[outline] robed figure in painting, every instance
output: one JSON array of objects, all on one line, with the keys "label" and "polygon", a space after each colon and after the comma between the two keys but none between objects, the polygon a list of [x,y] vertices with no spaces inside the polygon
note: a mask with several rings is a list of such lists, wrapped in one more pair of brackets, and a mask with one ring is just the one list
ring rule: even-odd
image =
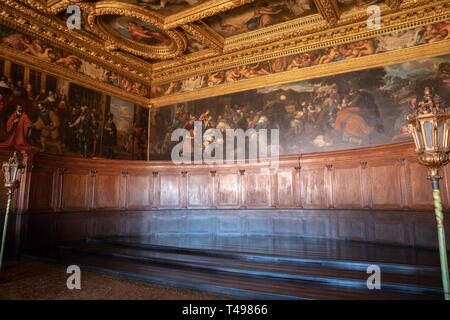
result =
[{"label": "robed figure in painting", "polygon": [[31,133],[31,129],[33,126],[33,124],[27,115],[23,111],[22,105],[17,105],[16,110],[9,118],[6,125],[6,129],[8,136],[6,140],[0,143],[0,147],[13,147],[16,149],[30,150],[39,149],[35,147],[30,145],[27,140]]},{"label": "robed figure in painting", "polygon": [[133,21],[128,21],[126,25],[121,24],[120,20],[117,20],[116,23],[119,28],[127,30],[130,36],[133,40],[142,40],[140,41],[146,40],[155,39],[163,42],[170,41],[170,39],[160,32],[154,31],[149,30]]},{"label": "robed figure in painting", "polygon": [[106,157],[110,159],[114,159],[114,148],[116,144],[117,136],[117,130],[115,125],[113,121],[113,114],[109,114],[106,122],[103,129],[103,144],[105,155]]},{"label": "robed figure in painting", "polygon": [[39,113],[38,118],[35,124],[35,128],[40,132],[41,152],[45,152],[47,144],[55,145],[57,149],[59,154],[62,154],[62,150],[59,131],[60,121],[57,115],[54,111],[47,109],[43,104],[39,103],[38,106],[40,112]]}]

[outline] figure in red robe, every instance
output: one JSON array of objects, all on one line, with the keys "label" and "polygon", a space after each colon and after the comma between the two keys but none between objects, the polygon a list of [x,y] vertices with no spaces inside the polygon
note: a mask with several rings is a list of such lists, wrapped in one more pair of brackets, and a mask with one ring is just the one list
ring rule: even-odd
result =
[{"label": "figure in red robe", "polygon": [[31,133],[31,128],[33,124],[25,113],[24,113],[21,105],[17,105],[16,110],[10,117],[7,122],[6,127],[8,138],[4,141],[0,143],[0,147],[14,147],[15,149],[30,150],[38,150],[38,148],[29,144],[27,140]]}]

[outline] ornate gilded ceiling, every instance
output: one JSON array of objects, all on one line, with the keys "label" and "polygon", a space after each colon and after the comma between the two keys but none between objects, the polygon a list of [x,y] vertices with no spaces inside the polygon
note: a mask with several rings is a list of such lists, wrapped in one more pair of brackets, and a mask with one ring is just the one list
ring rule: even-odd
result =
[{"label": "ornate gilded ceiling", "polygon": [[[270,1],[256,0],[126,0],[106,1],[84,0],[3,0],[0,4],[0,23],[27,35],[47,42],[52,45],[146,86],[158,86],[200,75],[209,74],[232,68],[350,42],[366,39],[398,30],[411,29],[419,25],[447,20],[449,15],[449,2],[441,0],[385,0],[274,0]],[[81,8],[82,16],[81,30],[68,29],[66,23],[68,6],[75,4]],[[380,29],[368,29],[367,24],[367,6],[377,4],[381,10],[382,24]]]}]

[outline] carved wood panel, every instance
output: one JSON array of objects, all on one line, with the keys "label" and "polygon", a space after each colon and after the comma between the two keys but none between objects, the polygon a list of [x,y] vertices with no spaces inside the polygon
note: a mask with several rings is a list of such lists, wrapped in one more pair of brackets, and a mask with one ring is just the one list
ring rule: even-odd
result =
[{"label": "carved wood panel", "polygon": [[191,173],[193,174],[188,174],[187,179],[188,179],[187,184],[187,206],[194,208],[209,208],[209,203],[210,194],[212,191],[212,186],[210,183],[210,177],[208,173],[203,174]]},{"label": "carved wood panel", "polygon": [[88,203],[88,198],[89,188],[88,184],[90,177],[88,173],[70,172],[65,172],[63,185],[62,192],[62,208],[65,210],[85,210],[90,207]]},{"label": "carved wood panel", "polygon": [[259,172],[248,172],[245,177],[245,192],[246,190],[245,199],[245,205],[248,207],[270,207],[270,175]]},{"label": "carved wood panel", "polygon": [[239,205],[239,179],[240,177],[238,173],[234,174],[228,174],[218,173],[217,175],[218,183],[218,192],[217,203],[218,207],[235,207]]},{"label": "carved wood panel", "polygon": [[95,178],[95,209],[119,209],[120,193],[120,175],[108,174],[97,174]]},{"label": "carved wood panel", "polygon": [[[433,204],[432,189],[430,180],[426,179],[427,173],[427,169],[416,162],[410,163],[409,168],[410,183],[411,189],[410,195],[411,203],[411,208],[418,209],[433,209]],[[441,182],[441,197],[446,199],[445,188],[445,184]]]},{"label": "carved wood panel", "polygon": [[55,190],[54,185],[54,171],[44,168],[34,168],[32,175],[30,191],[30,209],[34,211],[52,211],[52,200],[53,194]]},{"label": "carved wood panel", "polygon": [[294,173],[292,169],[279,169],[277,175],[277,206],[282,207],[295,207],[294,196]]},{"label": "carved wood panel", "polygon": [[126,201],[127,205],[127,209],[151,209],[151,198],[153,193],[151,180],[153,176],[147,176],[129,175],[127,178],[127,188],[126,192],[127,194]]},{"label": "carved wood panel", "polygon": [[327,208],[327,194],[325,176],[325,169],[321,167],[318,168],[306,168],[301,170],[301,179],[300,177],[301,185],[301,194],[303,207],[308,208]]},{"label": "carved wood panel", "polygon": [[375,165],[370,168],[371,174],[371,190],[372,208],[401,208],[401,194],[398,170],[394,163],[384,163],[386,164]]},{"label": "carved wood panel", "polygon": [[359,166],[355,166],[353,167],[337,167],[334,169],[333,190],[333,203],[336,208],[361,208],[361,178]]},{"label": "carved wood panel", "polygon": [[181,175],[178,175],[161,173],[159,180],[160,186],[159,203],[159,207],[164,208],[179,208],[181,205],[181,194],[180,190],[181,182]]}]

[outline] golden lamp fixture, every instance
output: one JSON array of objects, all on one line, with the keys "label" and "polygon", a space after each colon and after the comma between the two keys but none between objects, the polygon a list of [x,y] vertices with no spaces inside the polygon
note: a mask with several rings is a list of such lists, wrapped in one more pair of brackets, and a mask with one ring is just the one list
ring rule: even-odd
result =
[{"label": "golden lamp fixture", "polygon": [[433,93],[433,88],[426,87],[424,91],[424,97],[423,101],[419,102],[417,110],[413,113],[407,116],[408,126],[409,130],[413,137],[416,147],[416,151],[419,163],[427,167],[428,171],[427,179],[431,180],[432,184],[436,221],[437,219],[438,236],[444,296],[446,300],[450,300],[449,278],[445,239],[444,222],[439,185],[439,181],[442,177],[439,173],[440,167],[444,166],[449,162],[450,140],[449,136],[450,132],[450,108],[442,106],[440,106],[441,100],[439,96]]}]

